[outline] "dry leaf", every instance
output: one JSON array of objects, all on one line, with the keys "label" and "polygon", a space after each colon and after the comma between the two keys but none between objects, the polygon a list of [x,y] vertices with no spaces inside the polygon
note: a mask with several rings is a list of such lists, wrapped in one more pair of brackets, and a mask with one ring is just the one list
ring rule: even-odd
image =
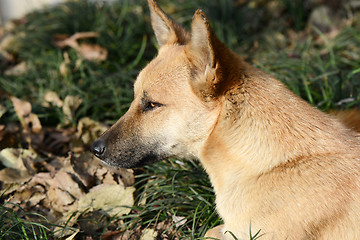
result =
[{"label": "dry leaf", "polygon": [[90,192],[84,195],[79,199],[78,206],[78,211],[82,212],[87,211],[93,211],[100,210],[107,214],[111,217],[124,215],[129,213],[134,203],[133,193],[136,189],[132,187],[123,188],[125,187],[118,185],[110,185],[102,184],[97,186],[90,189]]},{"label": "dry leaf", "polygon": [[4,73],[4,75],[9,76],[19,76],[25,74],[27,71],[28,70],[27,65],[25,62],[22,62],[18,64],[11,68],[6,70]]},{"label": "dry leaf", "polygon": [[180,216],[172,215],[172,219],[175,224],[176,227],[179,227],[183,225],[187,222],[187,219],[184,217]]},{"label": "dry leaf", "polygon": [[103,61],[107,59],[108,51],[108,50],[102,47],[97,44],[91,44],[83,43],[76,49],[81,58],[92,61]]},{"label": "dry leaf", "polygon": [[79,229],[77,229],[73,228],[73,226],[77,221],[77,220],[81,213],[77,212],[69,212],[69,213],[65,215],[58,220],[56,221],[56,225],[59,226],[66,226],[65,230],[63,227],[55,227],[53,231],[54,235],[57,239],[59,239],[66,236],[72,235],[79,232]]},{"label": "dry leaf", "polygon": [[63,102],[59,97],[56,92],[52,91],[48,91],[44,94],[43,99],[43,101],[41,105],[48,108],[54,106],[61,108],[63,106]]},{"label": "dry leaf", "polygon": [[72,206],[75,202],[77,200],[73,198],[70,193],[69,193],[58,188],[49,188],[48,193],[47,191],[47,196],[53,209],[61,213],[65,213],[70,211],[77,210]]},{"label": "dry leaf", "polygon": [[18,117],[23,119],[24,117],[29,115],[31,112],[31,104],[29,102],[25,101],[23,101],[15,97],[10,97],[11,100],[14,106],[15,111]]},{"label": "dry leaf", "polygon": [[5,114],[7,110],[4,106],[0,104],[0,118]]},{"label": "dry leaf", "polygon": [[87,151],[83,153],[78,157],[77,157],[73,155],[71,157],[71,164],[75,173],[79,176],[80,181],[88,188],[90,188],[94,186],[96,181],[96,177],[95,174],[98,168],[101,167],[98,163],[99,161],[95,159],[95,157],[89,152]]},{"label": "dry leaf", "polygon": [[109,127],[102,124],[91,119],[87,117],[83,117],[85,118],[80,119],[78,123],[77,128],[76,138],[80,140],[81,140],[82,144],[86,144],[87,145],[92,144],[93,141],[99,137],[102,133],[106,131]]},{"label": "dry leaf", "polygon": [[70,122],[74,120],[75,113],[77,109],[78,109],[82,102],[82,100],[80,97],[76,96],[71,96],[69,95],[65,97],[64,104],[62,108],[64,114],[67,118],[68,119],[64,119],[65,124],[67,124],[72,123]]},{"label": "dry leaf", "polygon": [[67,172],[63,169],[61,169],[61,170],[57,172],[54,178],[51,182],[51,187],[53,188],[57,188],[67,192],[73,197],[78,200],[83,194],[84,193],[77,183],[71,175],[71,173]]},{"label": "dry leaf", "polygon": [[75,239],[75,237],[80,231],[80,229],[76,229],[74,233],[65,239],[66,240],[71,240]]},{"label": "dry leaf", "polygon": [[39,119],[37,115],[36,115],[30,112],[32,108],[30,103],[26,101],[21,100],[15,97],[10,97],[11,100],[14,106],[15,111],[19,119],[21,124],[26,132],[30,133],[31,132],[38,134],[42,132],[42,127]]},{"label": "dry leaf", "polygon": [[158,235],[156,231],[152,229],[147,228],[143,230],[140,240],[155,240],[157,239],[157,235]]},{"label": "dry leaf", "polygon": [[70,68],[69,66],[71,62],[69,56],[68,52],[64,52],[63,57],[64,55],[64,59],[62,63],[60,64],[59,69],[61,76],[65,77],[69,75],[70,73]]},{"label": "dry leaf", "polygon": [[[7,184],[18,183],[23,183],[29,180],[31,177],[28,173],[27,171],[19,171],[15,169],[9,168],[5,168],[1,170],[0,171],[0,181]],[[11,192],[6,191],[9,193]]]},{"label": "dry leaf", "polygon": [[19,171],[27,171],[27,169],[24,164],[22,158],[24,155],[29,153],[24,153],[25,151],[27,152],[30,150],[23,149],[7,148],[0,151],[0,161],[5,167],[15,169]]},{"label": "dry leaf", "polygon": [[70,37],[66,37],[66,35],[59,35],[59,34],[54,36],[54,41],[53,41],[55,45],[56,46],[60,48],[70,47],[76,50],[80,57],[87,60],[94,61],[103,61],[107,59],[108,52],[107,49],[106,49],[102,47],[97,44],[93,44],[83,43],[79,44],[76,40],[87,38],[94,38],[99,36],[99,34],[94,32],[79,32],[81,33],[76,33]]},{"label": "dry leaf", "polygon": [[123,235],[123,231],[108,231],[110,232],[105,232],[102,237],[102,240],[122,240]]},{"label": "dry leaf", "polygon": [[16,38],[15,37],[13,34],[5,34],[7,35],[3,37],[0,42],[0,50],[6,50],[14,43]]},{"label": "dry leaf", "polygon": [[95,38],[99,36],[99,34],[95,32],[80,32],[74,34],[70,37],[66,34],[58,34],[54,35],[53,40],[54,45],[60,48],[64,48],[68,46],[75,48],[78,46],[77,40],[79,39],[90,38]]},{"label": "dry leaf", "polygon": [[86,212],[81,214],[78,219],[78,223],[79,225],[81,230],[85,233],[93,236],[98,232],[105,228],[108,224],[109,218],[100,211],[96,211],[92,212]]}]

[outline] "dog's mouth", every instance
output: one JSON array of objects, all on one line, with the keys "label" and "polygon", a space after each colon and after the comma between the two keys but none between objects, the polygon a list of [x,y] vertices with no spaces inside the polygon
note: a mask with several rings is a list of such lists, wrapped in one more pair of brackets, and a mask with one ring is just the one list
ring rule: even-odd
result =
[{"label": "dog's mouth", "polygon": [[149,165],[162,160],[166,158],[167,157],[161,157],[160,155],[152,153],[148,153],[139,158],[140,157],[136,157],[124,158],[126,157],[108,158],[100,159],[102,164],[107,167],[119,169],[120,168],[128,168],[126,169],[137,168],[142,167],[146,165]]},{"label": "dog's mouth", "polygon": [[126,147],[121,147],[117,146],[115,150],[110,148],[100,140],[96,140],[93,144],[91,148],[91,152],[97,157],[101,160],[102,164],[111,168],[136,168],[151,164],[162,160],[167,158],[169,156],[165,156],[165,154],[161,154],[159,149],[159,144],[157,143],[147,145],[139,144],[130,144]]}]

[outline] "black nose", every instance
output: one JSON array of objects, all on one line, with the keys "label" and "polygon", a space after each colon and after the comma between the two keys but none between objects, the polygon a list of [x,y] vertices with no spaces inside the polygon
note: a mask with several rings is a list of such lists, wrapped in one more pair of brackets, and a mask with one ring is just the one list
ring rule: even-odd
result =
[{"label": "black nose", "polygon": [[92,153],[97,157],[101,159],[104,157],[106,151],[106,147],[104,142],[100,140],[96,140],[92,145],[91,150]]}]

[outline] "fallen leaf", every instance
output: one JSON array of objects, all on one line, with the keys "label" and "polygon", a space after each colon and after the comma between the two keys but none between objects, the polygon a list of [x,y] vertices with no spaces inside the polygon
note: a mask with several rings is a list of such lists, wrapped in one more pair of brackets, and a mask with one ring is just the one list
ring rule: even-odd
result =
[{"label": "fallen leaf", "polygon": [[107,59],[108,54],[108,50],[104,48],[97,44],[91,44],[83,43],[79,45],[80,46],[76,49],[80,57],[81,57],[87,60],[94,61],[103,61]]},{"label": "fallen leaf", "polygon": [[43,99],[43,101],[41,105],[48,108],[54,106],[61,108],[63,106],[63,102],[59,97],[56,92],[52,91],[48,91],[44,94]]},{"label": "fallen leaf", "polygon": [[4,75],[9,76],[19,76],[25,74],[27,71],[28,70],[27,65],[25,62],[22,62],[18,64],[9,69],[7,69],[4,73]]},{"label": "fallen leaf", "polygon": [[6,184],[21,183],[23,183],[29,180],[31,177],[28,173],[27,171],[20,171],[15,169],[9,168],[3,168],[5,169],[0,170],[0,181]]},{"label": "fallen leaf", "polygon": [[69,193],[73,198],[78,199],[82,196],[84,192],[82,190],[72,176],[71,173],[67,172],[63,169],[61,169],[61,170],[57,172],[50,184],[51,184],[51,188],[56,188],[60,189]]},{"label": "fallen leaf", "polygon": [[88,188],[90,188],[94,186],[97,178],[95,174],[96,173],[98,168],[102,168],[101,167],[98,163],[99,161],[95,159],[95,157],[89,152],[87,151],[78,156],[71,155],[71,164],[74,171],[79,177],[80,181]]},{"label": "fallen leaf", "polygon": [[59,71],[61,76],[65,77],[69,75],[71,70],[69,66],[71,62],[69,56],[68,52],[64,52],[63,57],[64,55],[64,59],[61,63],[59,67]]},{"label": "fallen leaf", "polygon": [[78,109],[82,102],[82,100],[80,97],[76,96],[71,96],[69,95],[65,97],[64,103],[62,108],[63,112],[66,117],[66,119],[64,119],[64,123],[67,124],[71,123],[74,119],[76,110]]},{"label": "fallen leaf", "polygon": [[122,231],[110,231],[105,233],[104,233],[102,237],[102,240],[122,240],[123,238],[122,239],[124,232]]},{"label": "fallen leaf", "polygon": [[14,106],[15,111],[18,117],[22,119],[26,116],[28,116],[31,112],[32,108],[30,103],[26,101],[23,101],[15,97],[10,97],[11,100]]},{"label": "fallen leaf", "polygon": [[39,119],[37,115],[36,115],[31,112],[32,108],[30,103],[26,101],[21,100],[15,97],[10,97],[11,100],[14,106],[15,111],[19,119],[21,124],[26,132],[30,133],[31,132],[38,134],[42,132],[42,127]]},{"label": "fallen leaf", "polygon": [[55,35],[53,39],[54,40],[53,42],[57,47],[61,48],[70,47],[76,50],[79,56],[84,59],[92,61],[103,61],[107,59],[108,52],[107,49],[106,49],[102,47],[97,44],[93,44],[83,43],[79,44],[77,40],[87,38],[94,38],[99,36],[99,34],[95,32],[79,32],[81,33],[76,33],[70,37],[66,37],[66,35]]},{"label": "fallen leaf", "polygon": [[58,47],[60,48],[64,48],[68,46],[75,48],[78,46],[77,40],[79,39],[90,38],[95,38],[99,36],[99,34],[95,32],[78,32],[80,33],[76,33],[69,37],[67,34],[58,34],[54,35],[53,40],[53,44]]},{"label": "fallen leaf", "polygon": [[[15,42],[16,38],[13,34],[5,34],[7,35],[3,37],[0,42],[0,50],[6,50]],[[11,31],[6,31],[9,32]]]},{"label": "fallen leaf", "polygon": [[24,164],[22,158],[23,155],[25,151],[30,151],[25,149],[6,148],[0,151],[0,161],[5,167],[15,169],[19,171],[26,171],[27,169]]},{"label": "fallen leaf", "polygon": [[75,239],[75,237],[80,231],[80,229],[76,229],[74,233],[65,239],[66,240],[71,240]]},{"label": "fallen leaf", "polygon": [[102,124],[93,120],[88,117],[84,117],[79,120],[77,127],[76,138],[80,140],[82,144],[90,145],[96,139],[109,128],[109,127]]},{"label": "fallen leaf", "polygon": [[118,185],[111,185],[101,184],[90,189],[90,192],[84,195],[79,199],[78,206],[78,211],[82,212],[87,211],[91,211],[100,210],[107,214],[111,217],[124,215],[129,213],[134,203],[133,193],[136,189],[132,187],[123,188],[125,187]]},{"label": "fallen leaf", "polygon": [[78,217],[78,221],[77,221],[80,227],[80,229],[85,233],[94,236],[98,231],[103,229],[108,224],[109,218],[100,211],[93,211],[91,212],[87,212],[83,213]]},{"label": "fallen leaf", "polygon": [[73,207],[74,202],[75,204],[76,199],[72,197],[70,193],[61,189],[57,188],[49,188],[48,193],[47,191],[47,196],[53,209],[58,212],[63,213],[76,210],[77,209]]},{"label": "fallen leaf", "polygon": [[147,228],[143,230],[140,240],[155,240],[157,237],[157,233],[156,231],[152,229]]},{"label": "fallen leaf", "polygon": [[65,228],[63,227],[55,227],[53,231],[54,235],[57,239],[59,239],[66,236],[77,234],[80,230],[73,227],[73,226],[77,221],[78,217],[82,214],[78,212],[70,212],[57,220],[55,225],[60,226],[66,226]]},{"label": "fallen leaf", "polygon": [[7,110],[4,106],[0,104],[0,118],[5,114]]},{"label": "fallen leaf", "polygon": [[187,219],[184,217],[180,216],[172,215],[172,219],[175,224],[176,227],[179,227],[183,225],[187,222]]}]

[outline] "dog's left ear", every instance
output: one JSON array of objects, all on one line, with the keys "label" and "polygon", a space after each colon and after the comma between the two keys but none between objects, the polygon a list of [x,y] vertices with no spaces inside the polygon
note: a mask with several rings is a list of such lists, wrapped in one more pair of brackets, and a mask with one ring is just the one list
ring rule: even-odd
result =
[{"label": "dog's left ear", "polygon": [[193,90],[203,98],[210,100],[219,96],[229,87],[228,84],[232,81],[231,77],[232,73],[236,67],[233,66],[238,59],[235,54],[222,43],[216,36],[212,30],[204,12],[198,9],[194,14],[191,26],[191,38],[187,46],[186,52],[194,67],[195,76],[191,83]]},{"label": "dog's left ear", "polygon": [[189,38],[188,32],[186,31],[166,14],[163,11],[155,1],[156,0],[148,0],[149,8],[150,8],[151,20],[152,26],[155,33],[156,38],[160,47],[166,44],[177,44],[182,45],[186,44]]}]

